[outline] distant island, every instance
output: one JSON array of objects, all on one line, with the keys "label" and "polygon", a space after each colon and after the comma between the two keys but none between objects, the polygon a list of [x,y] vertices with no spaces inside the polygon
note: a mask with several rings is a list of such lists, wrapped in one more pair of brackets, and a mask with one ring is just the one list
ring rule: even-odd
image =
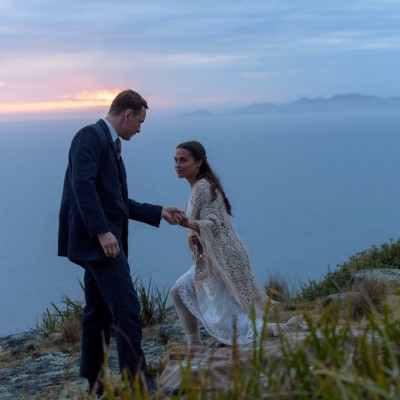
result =
[{"label": "distant island", "polygon": [[[305,98],[301,98],[295,101],[280,105],[272,103],[258,103],[240,107],[226,112],[222,115],[257,115],[289,113],[311,113],[367,111],[400,111],[400,96],[390,97],[385,98],[373,96],[357,94],[341,94],[328,98],[315,98],[311,99]],[[220,113],[214,113],[210,110],[202,109],[191,112],[188,112],[178,115],[178,117],[210,117],[222,114]]]}]

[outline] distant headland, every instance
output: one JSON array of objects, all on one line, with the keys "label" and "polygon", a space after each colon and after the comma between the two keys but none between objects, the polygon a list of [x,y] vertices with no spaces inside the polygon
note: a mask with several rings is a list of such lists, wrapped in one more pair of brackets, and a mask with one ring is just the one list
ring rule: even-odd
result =
[{"label": "distant headland", "polygon": [[[301,98],[295,101],[279,105],[272,103],[257,103],[237,108],[223,113],[223,115],[256,115],[294,113],[314,113],[337,112],[372,111],[400,111],[400,96],[390,97],[386,98],[368,95],[354,94],[339,94],[329,98]],[[211,117],[222,114],[205,109],[192,111],[177,115],[179,117]]]}]

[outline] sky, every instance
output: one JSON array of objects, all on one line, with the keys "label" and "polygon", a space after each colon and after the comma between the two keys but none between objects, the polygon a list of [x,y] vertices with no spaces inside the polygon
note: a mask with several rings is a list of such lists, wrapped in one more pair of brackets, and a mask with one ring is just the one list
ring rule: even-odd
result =
[{"label": "sky", "polygon": [[154,113],[192,111],[199,109],[224,110],[255,103],[269,102],[281,104],[302,98],[330,97],[336,94],[355,93],[387,97],[400,95],[399,83],[400,57],[400,0],[394,0],[168,0],[64,0],[0,0],[0,119],[9,118],[23,119],[35,115],[72,115],[107,108],[116,93],[127,88],[135,89],[146,99]]}]

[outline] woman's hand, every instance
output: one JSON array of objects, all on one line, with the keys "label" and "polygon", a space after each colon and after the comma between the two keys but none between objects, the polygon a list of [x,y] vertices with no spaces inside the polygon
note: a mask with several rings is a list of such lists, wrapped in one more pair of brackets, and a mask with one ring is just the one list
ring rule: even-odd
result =
[{"label": "woman's hand", "polygon": [[195,232],[191,231],[189,234],[189,239],[193,245],[200,245],[200,241],[198,237]]},{"label": "woman's hand", "polygon": [[189,218],[188,217],[185,213],[181,212],[179,213],[175,213],[174,217],[174,221],[175,223],[180,225],[184,227],[188,227],[189,222]]},{"label": "woman's hand", "polygon": [[176,213],[174,217],[177,224],[178,223],[180,226],[191,229],[197,232],[199,232],[199,228],[196,221],[190,221],[188,216],[186,214],[182,213]]}]

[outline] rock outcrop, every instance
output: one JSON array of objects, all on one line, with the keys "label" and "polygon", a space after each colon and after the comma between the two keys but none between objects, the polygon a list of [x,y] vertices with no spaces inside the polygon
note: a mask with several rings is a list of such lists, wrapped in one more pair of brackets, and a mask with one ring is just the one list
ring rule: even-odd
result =
[{"label": "rock outcrop", "polygon": [[[0,400],[21,400],[41,398],[46,395],[46,399],[64,400],[73,398],[87,389],[87,381],[79,376],[79,343],[66,343],[59,333],[48,335],[44,333],[32,331],[8,336],[0,338]],[[158,373],[166,362],[164,357],[167,346],[173,344],[177,346],[184,345],[184,334],[174,309],[170,308],[167,314],[166,322],[160,325],[143,329],[143,341],[142,345],[150,371],[154,374]],[[114,340],[112,337],[109,350],[108,361],[110,375],[119,375],[118,359]],[[202,330],[202,337],[210,347],[218,345]]]},{"label": "rock outcrop", "polygon": [[366,279],[372,279],[376,281],[390,283],[398,283],[400,280],[400,269],[386,268],[378,268],[376,269],[371,269],[361,270],[353,273],[352,276],[353,284],[359,283]]}]

